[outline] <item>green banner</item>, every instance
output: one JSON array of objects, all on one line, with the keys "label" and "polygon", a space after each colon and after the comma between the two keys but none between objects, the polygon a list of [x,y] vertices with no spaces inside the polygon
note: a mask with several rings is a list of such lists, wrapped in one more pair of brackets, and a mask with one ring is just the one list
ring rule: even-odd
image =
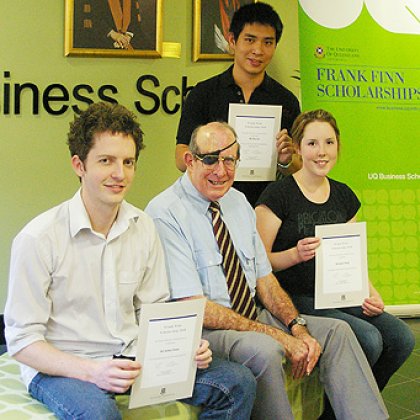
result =
[{"label": "green banner", "polygon": [[342,145],[340,159],[330,176],[351,186],[363,203],[358,219],[367,221],[369,275],[387,305],[420,304],[420,56],[420,1],[416,0],[299,0],[299,19],[302,102],[304,110],[323,108],[333,113],[341,130]]}]

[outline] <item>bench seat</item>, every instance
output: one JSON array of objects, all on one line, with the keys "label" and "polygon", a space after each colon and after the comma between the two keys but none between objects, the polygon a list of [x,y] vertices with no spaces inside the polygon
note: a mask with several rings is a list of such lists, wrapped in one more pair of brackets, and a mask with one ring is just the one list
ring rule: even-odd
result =
[{"label": "bench seat", "polygon": [[[5,420],[36,420],[56,419],[55,415],[48,410],[45,406],[34,399],[28,394],[25,387],[20,378],[19,364],[6,353],[0,356],[0,419]],[[323,389],[316,370],[311,376],[298,380],[293,380],[289,372],[290,367],[286,364],[286,386],[293,413],[296,420],[316,420],[322,412],[323,404]],[[199,409],[177,401],[132,410],[128,410],[128,396],[118,396],[117,401],[124,420],[139,419],[151,420],[158,419],[183,420],[193,420],[198,419]]]}]

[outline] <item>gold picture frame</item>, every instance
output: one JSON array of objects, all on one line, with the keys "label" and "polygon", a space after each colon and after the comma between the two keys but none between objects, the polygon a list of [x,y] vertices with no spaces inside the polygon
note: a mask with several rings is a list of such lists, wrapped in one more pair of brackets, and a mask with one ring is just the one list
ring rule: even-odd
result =
[{"label": "gold picture frame", "polygon": [[133,57],[158,58],[162,57],[162,30],[163,0],[123,0],[122,4],[117,0],[65,0],[65,56]]},{"label": "gold picture frame", "polygon": [[229,28],[230,20],[233,14],[240,6],[251,3],[254,3],[258,0],[194,0],[193,13],[193,61],[206,60],[230,60],[234,57],[229,52],[229,47],[227,41],[227,33]]}]

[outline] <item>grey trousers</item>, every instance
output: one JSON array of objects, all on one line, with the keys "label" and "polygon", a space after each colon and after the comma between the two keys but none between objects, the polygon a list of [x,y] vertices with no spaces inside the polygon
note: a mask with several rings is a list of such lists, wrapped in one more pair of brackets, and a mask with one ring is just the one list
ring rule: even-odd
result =
[{"label": "grey trousers", "polygon": [[[366,358],[353,332],[346,322],[333,319],[302,315],[307,320],[309,332],[321,345],[323,352],[318,365],[320,372],[320,378],[338,420],[359,420],[367,417],[371,420],[381,420],[389,418],[387,411]],[[209,341],[212,351],[219,356],[245,365],[252,371],[257,381],[257,394],[253,412],[253,419],[269,420],[276,419],[288,420],[293,418],[284,383],[284,374],[282,361],[285,354],[283,346],[266,334],[255,332],[243,332],[232,330],[209,330],[205,329],[202,336]],[[287,332],[287,328],[266,310],[259,312],[258,321],[278,328]]]}]

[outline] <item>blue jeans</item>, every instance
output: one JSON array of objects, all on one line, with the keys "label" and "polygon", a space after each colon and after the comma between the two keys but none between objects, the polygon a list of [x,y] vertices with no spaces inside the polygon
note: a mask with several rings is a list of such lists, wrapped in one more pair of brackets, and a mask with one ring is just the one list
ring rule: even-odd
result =
[{"label": "blue jeans", "polygon": [[304,314],[327,317],[344,320],[349,324],[356,336],[367,358],[380,390],[383,390],[390,378],[402,365],[409,356],[413,349],[415,344],[415,339],[411,331],[405,323],[392,315],[385,312],[378,316],[370,317],[363,314],[361,307],[354,307],[334,309],[314,309],[314,298],[305,296],[293,296],[293,301],[298,310]]},{"label": "blue jeans", "polygon": [[[256,392],[256,381],[250,370],[240,364],[214,359],[210,367],[204,370],[197,369],[196,381],[192,397],[181,401],[189,404],[203,407],[199,419],[228,419],[249,420]],[[33,397],[46,405],[60,419],[84,419],[89,420],[93,419],[120,420],[121,416],[116,405],[114,394],[108,392],[91,383],[72,378],[56,377],[38,373],[29,385],[29,392]]]}]

